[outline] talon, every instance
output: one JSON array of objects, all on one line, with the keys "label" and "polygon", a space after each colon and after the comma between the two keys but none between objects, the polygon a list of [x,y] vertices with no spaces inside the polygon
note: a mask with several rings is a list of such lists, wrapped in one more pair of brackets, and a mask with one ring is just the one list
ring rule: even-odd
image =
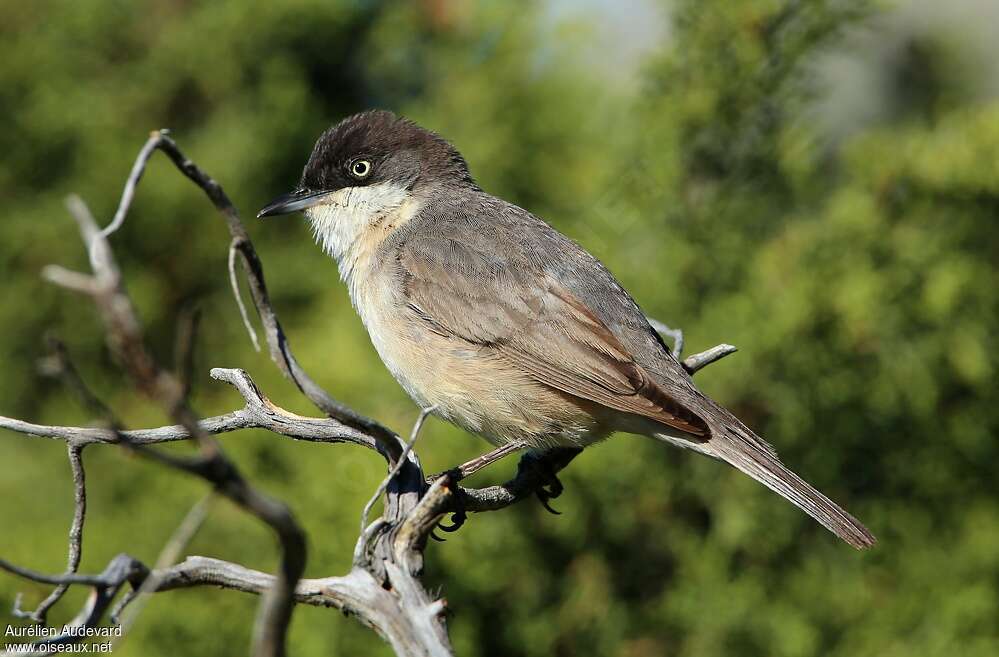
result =
[{"label": "talon", "polygon": [[467,519],[467,515],[464,510],[459,510],[452,513],[450,525],[445,525],[442,523],[438,523],[437,528],[443,531],[451,533],[456,531],[463,526]]},{"label": "talon", "polygon": [[559,497],[564,491],[564,486],[554,473],[549,473],[550,479],[545,485],[544,489],[548,498],[553,499]]},{"label": "talon", "polygon": [[442,543],[447,541],[443,538],[438,536],[435,532],[436,531],[431,531],[430,536],[432,539],[436,541]]},{"label": "talon", "polygon": [[561,512],[555,509],[549,504],[549,500],[556,497],[561,494],[561,490],[554,494],[549,493],[546,489],[542,488],[536,491],[536,494],[542,506],[549,512],[555,515],[562,515]]},{"label": "talon", "polygon": [[465,508],[465,502],[464,495],[459,486],[455,486],[453,498],[453,506],[450,525],[445,525],[442,523],[438,523],[437,527],[442,530],[449,533],[454,532],[464,525],[467,519],[467,514]]},{"label": "talon", "polygon": [[549,460],[542,458],[535,458],[530,461],[525,460],[524,464],[534,468],[541,482],[535,492],[542,505],[546,510],[555,515],[561,515],[561,513],[552,507],[549,503],[549,501],[558,497],[564,492],[564,487],[557,475],[555,469]]}]

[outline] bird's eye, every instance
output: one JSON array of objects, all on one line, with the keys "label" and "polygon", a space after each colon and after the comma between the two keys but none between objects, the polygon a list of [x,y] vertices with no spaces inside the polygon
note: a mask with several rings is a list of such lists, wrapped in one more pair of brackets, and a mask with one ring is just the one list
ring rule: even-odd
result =
[{"label": "bird's eye", "polygon": [[350,174],[357,179],[362,179],[367,177],[371,172],[372,166],[369,160],[355,160],[350,166]]}]

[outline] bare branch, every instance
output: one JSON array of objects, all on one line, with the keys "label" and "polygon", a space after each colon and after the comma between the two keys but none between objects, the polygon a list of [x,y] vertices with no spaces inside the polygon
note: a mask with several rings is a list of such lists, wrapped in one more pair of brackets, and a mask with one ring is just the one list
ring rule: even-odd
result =
[{"label": "bare branch", "polygon": [[260,352],[260,347],[258,337],[255,329],[251,322],[240,291],[238,276],[236,270],[236,259],[239,252],[237,242],[235,239],[231,242],[228,254],[228,269],[230,285],[233,296],[237,304],[241,318],[253,345],[255,351]]},{"label": "bare branch", "polygon": [[66,346],[58,337],[50,333],[45,340],[50,354],[45,358],[40,360],[38,365],[40,372],[46,376],[56,378],[73,393],[83,408],[110,425],[114,425],[114,416],[110,408],[99,399],[89,388],[79,373],[69,356]]},{"label": "bare branch", "polygon": [[47,281],[71,291],[92,295],[99,293],[99,286],[97,281],[92,276],[70,270],[57,265],[47,265],[42,270],[42,277]]},{"label": "bare branch", "polygon": [[245,407],[234,414],[247,424],[244,428],[262,428],[296,439],[317,442],[347,442],[377,450],[375,439],[368,434],[351,427],[334,418],[313,418],[297,415],[277,406],[261,393],[255,383],[243,369],[212,368],[211,373],[212,378],[229,383],[239,392],[246,402]]},{"label": "bare branch", "polygon": [[415,454],[411,452],[426,419],[436,408],[436,405],[422,409],[412,429],[410,439],[396,462],[390,468],[389,472],[365,505],[361,513],[359,537],[354,549],[353,560],[355,567],[362,567],[370,557],[368,550],[370,542],[377,533],[388,524],[384,518],[380,518],[368,526],[368,517],[373,506],[386,491],[394,479],[407,464],[422,472]]},{"label": "bare branch", "polygon": [[673,329],[661,322],[651,317],[645,317],[654,330],[661,335],[668,336],[673,342],[673,346],[671,350],[672,355],[679,360],[682,354],[684,346],[684,338],[682,329]]},{"label": "bare branch", "polygon": [[[141,392],[162,404],[165,409],[201,447],[201,459],[186,459],[132,445],[118,432],[118,438],[127,446],[159,462],[201,477],[213,484],[219,492],[271,527],[278,536],[281,547],[281,568],[272,588],[263,598],[254,634],[254,655],[284,656],[285,638],[292,610],[294,586],[304,569],[306,551],[304,534],[288,508],[283,504],[260,493],[245,480],[207,433],[203,432],[193,411],[187,404],[183,387],[167,372],[161,370],[145,346],[139,320],[130,299],[122,287],[119,272],[110,247],[86,206],[78,197],[70,197],[68,205],[79,226],[82,238],[88,249],[97,286],[91,294],[105,324],[109,345]],[[137,181],[148,155],[149,141],[132,171]]]},{"label": "bare branch", "polygon": [[[79,566],[82,552],[82,540],[86,511],[86,499],[85,472],[82,461],[82,446],[69,445],[67,448],[74,486],[74,515],[69,532],[67,564],[66,574],[75,574]],[[14,616],[22,618],[28,618],[40,624],[45,624],[48,612],[62,597],[69,588],[71,584],[63,583],[57,586],[38,606],[33,612],[19,609],[18,601],[15,601]]]},{"label": "bare branch", "polygon": [[[112,220],[99,234],[100,238],[105,239],[120,228],[123,224],[131,205],[139,181],[151,156],[157,147],[165,131],[154,131],[141,149],[135,161],[128,177],[116,212]],[[95,263],[92,257],[91,264]]]},{"label": "bare branch", "polygon": [[[264,429],[298,440],[331,443],[351,443],[374,449],[374,439],[331,418],[311,418],[297,415],[275,405],[261,393],[247,373],[240,369],[215,368],[211,373],[213,378],[233,385],[247,401],[244,408],[230,413],[201,420],[198,425],[202,433],[214,435],[254,428]],[[100,443],[113,445],[124,441],[133,446],[151,445],[188,439],[192,435],[182,424],[149,429],[115,431],[106,428],[39,425],[0,415],[0,427],[24,434],[61,440],[75,446]]]},{"label": "bare branch", "polygon": [[161,131],[157,145],[185,175],[203,190],[225,219],[232,241],[230,248],[239,252],[254,302],[263,325],[271,356],[279,368],[321,411],[347,425],[374,437],[379,448],[393,463],[403,448],[397,435],[373,419],[364,416],[337,401],[308,375],[297,362],[271,303],[265,282],[262,264],[241,221],[237,210],[220,185],[183,154],[177,145],[166,133]]},{"label": "bare branch", "polygon": [[[90,628],[98,625],[114,598],[124,585],[130,583],[136,585],[143,580],[148,572],[145,566],[128,555],[120,554],[113,559],[100,575],[88,575],[66,574],[59,576],[50,576],[14,566],[0,559],[0,568],[4,569],[31,580],[46,583],[63,585],[80,584],[92,586],[93,590],[83,608],[74,619],[64,625],[66,631],[56,636],[48,637],[34,643],[35,650],[32,654],[48,654],[53,651],[52,646],[75,643],[81,640],[82,633],[77,628]],[[13,655],[14,651],[5,651],[3,655]]]},{"label": "bare branch", "polygon": [[688,373],[692,375],[704,367],[730,354],[734,353],[738,350],[735,346],[727,344],[721,344],[704,351],[693,355],[685,359],[682,364]]},{"label": "bare branch", "polygon": [[49,575],[27,568],[16,565],[4,559],[0,559],[0,569],[25,579],[39,583],[52,585],[75,584],[93,586],[105,585],[106,580],[99,576],[71,573],[59,575]]},{"label": "bare branch", "polygon": [[[409,604],[409,597],[400,598],[398,589],[387,589],[367,571],[355,567],[346,576],[299,580],[295,590],[295,600],[300,603],[334,608],[355,616],[365,625],[372,628],[392,646],[398,656],[418,656],[450,657],[452,653],[445,634],[442,638],[431,622],[439,616],[444,608],[443,601],[422,602],[419,606]],[[194,556],[175,566],[152,574],[158,581],[157,592],[207,585],[251,593],[260,593],[269,589],[273,584],[273,576],[222,560]],[[405,586],[406,576],[395,568],[397,577],[391,580]]]},{"label": "bare branch", "polygon": [[[446,606],[440,601],[422,597],[403,571],[394,566],[392,581],[406,592],[402,596],[397,589],[388,590],[367,571],[355,568],[347,576],[299,580],[294,590],[294,602],[318,606],[331,607],[356,616],[364,624],[374,629],[391,644],[398,655],[421,655],[448,656],[452,654],[445,635],[434,627],[434,623]],[[274,576],[233,563],[208,557],[192,556],[178,564],[150,572],[139,562],[127,555],[118,555],[104,572],[98,575],[50,576],[14,567],[11,572],[47,583],[83,584],[94,587],[101,605],[89,603],[78,618],[85,616],[91,626],[97,622],[114,596],[126,582],[151,593],[203,586],[212,586],[256,594],[266,593],[276,585]],[[411,604],[413,598],[420,600],[418,604]],[[0,567],[7,566],[6,562],[0,561]]]},{"label": "bare branch", "polygon": [[435,406],[422,409],[413,427],[410,438],[398,460],[392,467],[387,475],[366,504],[361,515],[360,528],[362,536],[368,524],[368,517],[372,508],[388,487],[390,483],[399,472],[408,458],[419,435],[421,429],[428,416],[435,410]]},{"label": "bare branch", "polygon": [[422,568],[421,553],[427,538],[445,514],[453,508],[456,486],[452,474],[447,473],[432,484],[421,499],[401,524],[393,540],[393,548],[396,562],[405,567],[409,575],[418,576]]}]

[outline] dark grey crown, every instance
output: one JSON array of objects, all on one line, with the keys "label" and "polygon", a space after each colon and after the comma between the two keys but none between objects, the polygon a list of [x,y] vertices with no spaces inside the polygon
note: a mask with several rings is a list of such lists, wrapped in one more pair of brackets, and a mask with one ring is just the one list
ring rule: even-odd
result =
[{"label": "dark grey crown", "polygon": [[[323,133],[317,142],[302,175],[301,188],[315,192],[336,190],[345,187],[374,184],[389,181],[405,185],[411,189],[430,184],[443,182],[474,185],[465,160],[455,148],[440,136],[388,111],[370,110],[346,118]],[[370,161],[372,168],[371,174],[360,180],[350,174],[351,165],[360,160]]]}]

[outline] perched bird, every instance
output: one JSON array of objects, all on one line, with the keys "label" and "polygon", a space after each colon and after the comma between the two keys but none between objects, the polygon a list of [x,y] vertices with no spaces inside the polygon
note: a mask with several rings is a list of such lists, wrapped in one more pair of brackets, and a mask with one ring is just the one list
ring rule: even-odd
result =
[{"label": "perched bird", "polygon": [[353,303],[382,361],[418,405],[498,446],[519,440],[535,449],[588,446],[616,432],[640,434],[725,461],[792,502],[856,549],[871,547],[876,539],[861,523],[782,464],[773,448],[724,408],[700,392],[627,291],[596,258],[532,213],[483,191],[473,179],[463,156],[442,137],[388,111],[369,111],[348,117],[319,136],[296,190],[267,204],[258,217],[304,211],[320,247],[335,259]]}]

